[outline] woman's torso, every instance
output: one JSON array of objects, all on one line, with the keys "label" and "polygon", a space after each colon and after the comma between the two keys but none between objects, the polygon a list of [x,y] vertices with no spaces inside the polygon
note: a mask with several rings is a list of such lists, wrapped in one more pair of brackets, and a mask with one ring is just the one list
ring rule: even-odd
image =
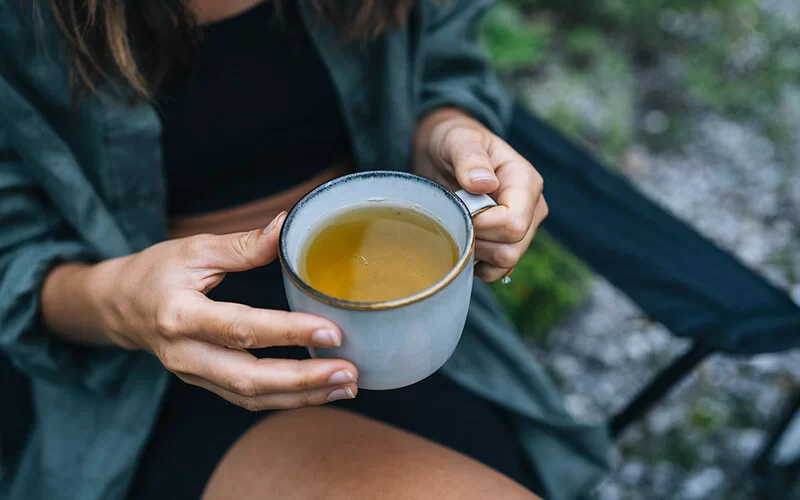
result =
[{"label": "woman's torso", "polygon": [[328,71],[305,30],[295,1],[283,3],[278,15],[272,2],[263,2],[225,19],[203,26],[201,41],[189,72],[169,75],[159,92],[159,112],[163,125],[162,143],[168,195],[167,200],[170,237],[180,237],[200,233],[225,233],[254,229],[264,225],[282,210],[287,210],[310,189],[351,169],[350,146],[337,94]]}]

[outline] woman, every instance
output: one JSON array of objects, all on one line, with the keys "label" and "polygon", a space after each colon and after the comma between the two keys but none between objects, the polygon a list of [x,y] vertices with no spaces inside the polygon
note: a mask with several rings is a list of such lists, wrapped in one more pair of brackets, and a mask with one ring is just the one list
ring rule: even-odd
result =
[{"label": "woman", "polygon": [[[452,188],[493,194],[499,205],[476,218],[478,277],[490,282],[510,273],[547,214],[540,175],[499,137],[508,103],[476,47],[477,23],[485,2],[379,0],[294,2],[239,0],[106,1],[58,0],[21,7],[13,0],[0,0],[1,104],[9,111],[0,123],[0,221],[0,310],[2,350],[30,377],[37,420],[10,484],[11,498],[160,498],[347,497],[530,498],[540,487],[534,472],[535,446],[555,450],[546,425],[562,430],[574,428],[557,402],[541,403],[553,390],[541,381],[537,397],[520,378],[537,373],[479,286],[471,321],[492,324],[469,334],[443,372],[404,390],[382,392],[357,391],[358,368],[345,360],[308,359],[304,346],[337,346],[344,340],[336,325],[326,319],[288,312],[275,258],[277,237],[287,209],[314,186],[355,169],[409,169]],[[581,482],[596,472],[591,465],[574,465]],[[529,428],[536,418],[540,435]]]}]

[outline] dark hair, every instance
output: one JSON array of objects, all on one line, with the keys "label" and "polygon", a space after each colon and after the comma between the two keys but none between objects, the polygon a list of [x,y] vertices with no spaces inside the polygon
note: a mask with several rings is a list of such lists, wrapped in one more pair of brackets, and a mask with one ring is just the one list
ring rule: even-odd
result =
[{"label": "dark hair", "polygon": [[[97,92],[99,81],[113,74],[121,76],[141,98],[150,99],[168,72],[176,67],[188,67],[199,39],[195,19],[184,0],[48,0],[53,16],[67,46],[73,89]],[[334,22],[345,41],[369,40],[402,23],[415,0],[288,0],[293,1],[309,1],[319,15]],[[281,0],[264,0],[275,2],[279,9]]]}]

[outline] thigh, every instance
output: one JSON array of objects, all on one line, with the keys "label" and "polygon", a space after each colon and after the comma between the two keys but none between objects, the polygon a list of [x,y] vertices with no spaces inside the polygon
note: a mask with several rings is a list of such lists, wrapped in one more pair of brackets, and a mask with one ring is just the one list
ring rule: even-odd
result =
[{"label": "thigh", "polygon": [[[536,493],[542,494],[536,475],[520,446],[515,430],[515,422],[508,413],[467,391],[438,373],[421,382],[406,388],[390,391],[361,391],[355,400],[338,402],[335,406],[400,428],[466,455],[509,477]],[[225,453],[250,428],[274,412],[252,413],[233,405],[202,389],[188,385],[172,377],[159,418],[138,466],[129,496],[130,500],[197,499]],[[260,354],[297,358],[305,356],[304,350],[296,348],[270,349]],[[273,447],[265,447],[263,454],[274,453]]]},{"label": "thigh", "polygon": [[535,472],[521,446],[517,433],[515,418],[508,412],[466,390],[438,372],[413,386],[390,391],[374,391],[360,390],[357,399],[337,402],[335,406],[396,426],[464,454],[504,474],[538,494],[543,494]]},{"label": "thigh", "polygon": [[530,492],[505,476],[463,455],[412,434],[368,418],[328,407],[324,408],[309,408],[284,412],[262,421],[245,434],[225,456],[209,482],[203,498],[209,500],[267,499],[271,498],[320,499],[380,498],[385,499],[455,499],[462,500],[492,498],[530,500],[535,498]]}]

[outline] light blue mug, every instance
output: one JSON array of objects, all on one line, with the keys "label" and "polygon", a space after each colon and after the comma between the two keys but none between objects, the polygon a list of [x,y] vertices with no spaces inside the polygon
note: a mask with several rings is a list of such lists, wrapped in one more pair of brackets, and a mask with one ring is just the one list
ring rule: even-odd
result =
[{"label": "light blue mug", "polygon": [[[375,390],[387,390],[411,385],[427,377],[443,366],[457,347],[466,320],[472,289],[475,238],[472,217],[497,204],[487,195],[473,195],[463,191],[455,193],[428,179],[407,173],[388,171],[373,171],[347,175],[325,183],[302,198],[292,209],[285,220],[280,237],[280,259],[287,298],[292,311],[310,313],[333,321],[342,330],[343,342],[339,348],[308,348],[312,357],[347,359],[359,369],[358,387]],[[456,265],[444,278],[431,287],[411,296],[385,302],[365,303],[338,299],[317,291],[302,279],[298,271],[308,240],[337,213],[369,204],[409,207],[433,217],[450,233],[459,248],[459,257]]]}]

